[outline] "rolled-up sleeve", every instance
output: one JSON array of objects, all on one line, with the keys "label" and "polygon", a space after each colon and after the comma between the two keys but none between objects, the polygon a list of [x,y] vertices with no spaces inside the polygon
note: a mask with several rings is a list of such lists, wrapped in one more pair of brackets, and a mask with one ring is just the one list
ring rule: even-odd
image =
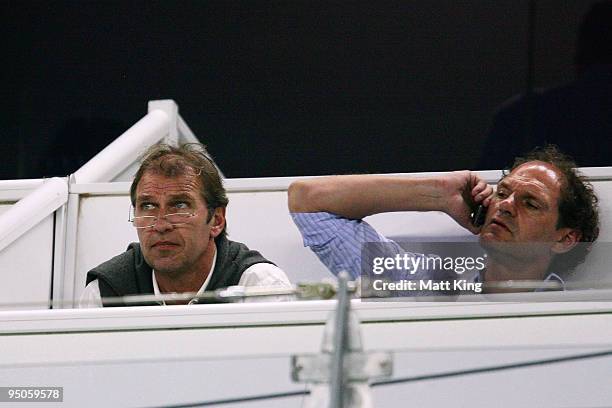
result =
[{"label": "rolled-up sleeve", "polygon": [[354,279],[360,276],[361,268],[361,254],[364,243],[369,242],[385,242],[393,245],[397,244],[381,235],[365,221],[347,219],[331,213],[322,212],[314,213],[292,213],[291,215],[303,238],[304,246],[310,248],[327,268],[335,275],[344,270]]}]

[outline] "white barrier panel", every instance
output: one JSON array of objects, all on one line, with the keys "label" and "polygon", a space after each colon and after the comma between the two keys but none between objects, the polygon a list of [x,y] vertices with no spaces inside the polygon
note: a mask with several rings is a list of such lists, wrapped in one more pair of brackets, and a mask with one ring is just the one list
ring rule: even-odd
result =
[{"label": "white barrier panel", "polygon": [[[0,348],[3,352],[0,368],[0,384],[64,387],[64,402],[53,406],[70,407],[158,407],[304,390],[304,386],[290,381],[290,355],[319,352],[325,321],[335,301],[247,305],[219,305],[148,308],[14,312],[0,313]],[[392,408],[414,405],[421,407],[460,406],[482,407],[553,406],[581,407],[610,406],[609,380],[612,375],[612,310],[609,303],[565,304],[497,304],[365,303],[354,301],[352,306],[362,321],[361,328],[365,350],[393,351],[393,379],[412,378],[409,382],[372,388],[375,406]],[[300,407],[304,400],[299,396],[222,406],[241,407]],[[486,371],[470,374],[465,371],[566,358],[565,361]],[[597,353],[599,357],[567,359]],[[464,319],[478,314],[480,319]]]},{"label": "white barrier panel", "polygon": [[578,266],[570,280],[580,280],[596,282],[606,282],[612,284],[612,254],[610,250],[612,247],[612,181],[593,181],[593,185],[596,193],[599,199],[600,219],[600,234],[596,243],[595,243],[584,264]]},{"label": "white barrier panel", "polygon": [[266,257],[274,262],[286,272],[292,282],[296,283],[302,281],[316,281],[332,276],[325,267],[308,248],[304,248],[302,238],[292,220],[287,207],[287,191],[272,191],[270,192],[236,192],[228,194],[229,202],[227,213],[229,237],[233,240],[243,242],[248,246],[259,251]]},{"label": "white barrier panel", "polygon": [[0,290],[1,308],[47,308],[50,298],[54,264],[54,241],[56,224],[55,211],[64,205],[67,199],[68,184],[65,179],[54,178],[46,180],[26,180],[19,182],[3,183],[0,187],[6,188],[1,194],[7,199],[22,197],[19,201],[10,205],[0,206]]},{"label": "white barrier panel", "polygon": [[57,178],[52,178],[47,180],[41,185],[9,208],[0,219],[0,251],[7,246],[47,216],[66,203],[68,192],[68,188],[65,179]]},{"label": "white barrier panel", "polygon": [[129,243],[138,241],[136,230],[128,220],[130,208],[130,196],[126,195],[81,197],[79,205],[79,212],[77,238],[75,289],[75,299],[78,299],[85,286],[87,271],[101,263],[125,251]]},{"label": "white barrier panel", "polygon": [[[0,297],[2,305],[0,309],[14,308],[19,309],[46,309],[50,298],[53,269],[53,248],[54,226],[54,215],[50,214],[17,239],[0,251]],[[6,306],[11,304],[16,306]]]}]

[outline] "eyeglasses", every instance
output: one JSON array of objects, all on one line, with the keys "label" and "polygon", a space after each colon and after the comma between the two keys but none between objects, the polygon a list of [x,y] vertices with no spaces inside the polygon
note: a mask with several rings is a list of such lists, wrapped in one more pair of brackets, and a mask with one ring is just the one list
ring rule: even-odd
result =
[{"label": "eyeglasses", "polygon": [[129,223],[130,221],[136,229],[141,229],[154,227],[157,222],[159,218],[163,218],[167,222],[173,226],[179,226],[188,223],[190,218],[194,217],[198,214],[194,213],[177,213],[167,214],[161,217],[157,216],[133,216],[130,211]]}]

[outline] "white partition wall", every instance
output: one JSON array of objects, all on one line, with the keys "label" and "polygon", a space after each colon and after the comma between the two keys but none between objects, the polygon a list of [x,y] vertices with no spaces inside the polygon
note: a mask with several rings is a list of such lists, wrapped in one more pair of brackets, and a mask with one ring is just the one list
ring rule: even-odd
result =
[{"label": "white partition wall", "polygon": [[46,309],[50,300],[53,271],[54,213],[46,217],[24,234],[0,251],[0,300],[0,309],[7,309],[11,308],[20,309],[35,309],[39,308]]},{"label": "white partition wall", "polygon": [[77,274],[75,278],[75,295],[77,299],[81,289],[85,287],[86,271],[107,260],[125,251],[128,243],[138,241],[136,231],[128,220],[128,215],[130,207],[129,195],[104,195],[92,197],[83,197],[79,202],[79,220],[77,232],[76,268]]},{"label": "white partition wall", "polygon": [[[251,248],[256,249],[284,270],[293,283],[304,281],[317,281],[331,276],[324,266],[308,248],[304,248],[302,239],[290,216],[287,207],[287,191],[230,191],[228,197],[230,201],[227,211],[228,228],[229,238],[246,244]],[[257,180],[252,180],[255,188]],[[232,185],[231,180],[226,184]]]},{"label": "white partition wall", "polygon": [[56,246],[55,240],[57,231],[61,230],[65,205],[67,198],[67,179],[53,178],[46,180],[34,180],[11,182],[3,182],[0,186],[4,188],[0,195],[4,202],[0,207],[0,309],[15,308],[48,308],[51,296],[53,275],[55,271],[54,258]]}]

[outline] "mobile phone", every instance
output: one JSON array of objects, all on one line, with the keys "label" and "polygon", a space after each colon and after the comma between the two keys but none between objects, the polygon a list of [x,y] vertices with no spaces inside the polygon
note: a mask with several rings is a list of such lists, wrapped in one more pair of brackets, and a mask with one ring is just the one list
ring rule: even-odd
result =
[{"label": "mobile phone", "polygon": [[471,215],[471,221],[473,226],[476,227],[481,227],[484,223],[486,215],[486,208],[481,204],[482,205],[478,205],[474,212]]}]

